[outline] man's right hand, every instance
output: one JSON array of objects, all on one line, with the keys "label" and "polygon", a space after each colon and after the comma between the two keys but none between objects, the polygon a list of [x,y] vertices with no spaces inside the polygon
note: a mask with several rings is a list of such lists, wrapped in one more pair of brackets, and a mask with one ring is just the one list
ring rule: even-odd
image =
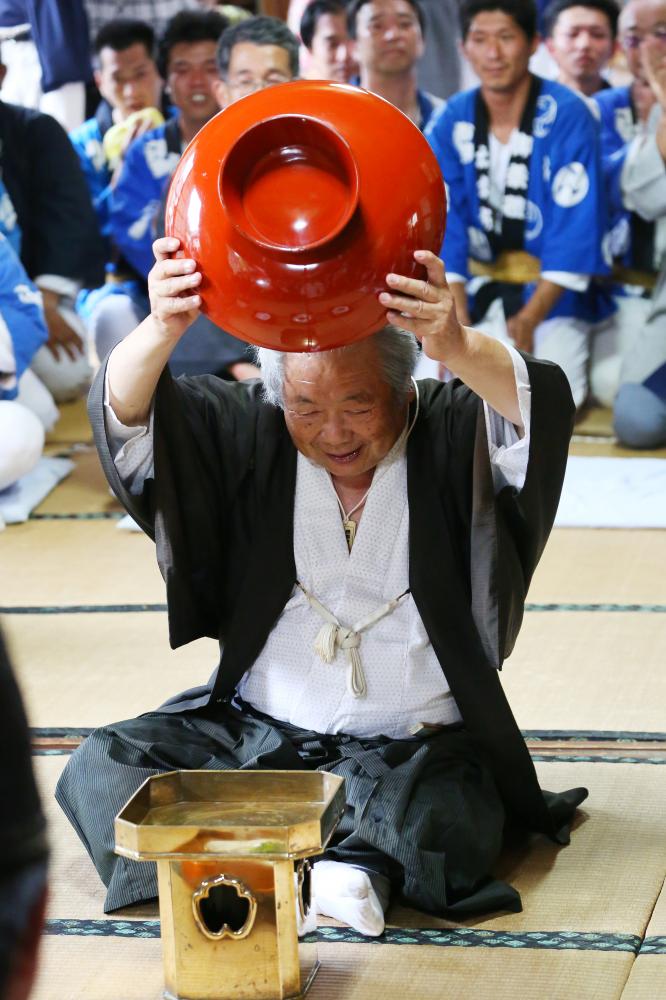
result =
[{"label": "man's right hand", "polygon": [[201,282],[202,275],[196,268],[196,262],[190,258],[174,256],[180,248],[180,241],[174,237],[163,237],[153,242],[153,251],[157,262],[149,273],[148,284],[151,310],[155,331],[167,341],[174,343],[180,339],[200,313],[201,297],[194,291]]},{"label": "man's right hand", "polygon": [[178,341],[199,314],[202,298],[194,291],[202,279],[194,261],[184,257],[172,257],[180,248],[180,241],[172,237],[163,237],[153,243],[156,262],[148,277],[151,312],[136,329],[129,333],[110,353],[107,365],[109,400],[116,417],[127,426],[144,425],[148,420],[152,400],[160,375]]}]

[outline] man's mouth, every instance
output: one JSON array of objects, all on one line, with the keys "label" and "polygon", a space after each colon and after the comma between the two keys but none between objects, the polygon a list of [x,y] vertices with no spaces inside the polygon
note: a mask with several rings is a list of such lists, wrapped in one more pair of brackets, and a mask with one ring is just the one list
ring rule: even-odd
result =
[{"label": "man's mouth", "polygon": [[336,454],[332,453],[325,453],[327,458],[331,461],[338,464],[348,464],[354,461],[360,453],[361,449],[359,446],[357,449],[349,452]]},{"label": "man's mouth", "polygon": [[209,95],[204,93],[197,93],[192,95],[191,96],[190,100],[194,103],[198,103],[203,104],[209,99]]}]

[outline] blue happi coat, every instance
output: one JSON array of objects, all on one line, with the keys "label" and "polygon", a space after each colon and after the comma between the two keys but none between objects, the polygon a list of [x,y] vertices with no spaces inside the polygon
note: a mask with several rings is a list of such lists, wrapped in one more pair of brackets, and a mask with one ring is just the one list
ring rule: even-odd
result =
[{"label": "blue happi coat", "polygon": [[181,138],[177,119],[171,119],[162,125],[144,134],[134,141],[128,149],[120,175],[112,192],[110,218],[110,227],[113,240],[124,256],[140,275],[146,278],[154,262],[152,250],[153,234],[153,220],[160,207],[163,190],[181,156]]},{"label": "blue happi coat", "polygon": [[18,391],[17,383],[23,373],[29,366],[35,353],[47,340],[48,333],[43,314],[41,295],[34,284],[28,277],[18,256],[6,236],[0,231],[0,322],[9,335],[15,363],[14,372],[2,372],[0,380],[0,400],[14,399]]},{"label": "blue happi coat", "polygon": [[13,203],[1,178],[0,179],[0,232],[8,241],[17,257],[19,257],[21,252],[21,231],[16,211]]},{"label": "blue happi coat", "polygon": [[107,238],[110,234],[109,211],[111,173],[103,145],[104,134],[112,125],[111,109],[106,102],[102,102],[95,115],[70,132],[69,136],[76,152],[87,183],[102,235]]},{"label": "blue happi coat", "polygon": [[[608,250],[610,256],[625,266],[641,268],[645,266],[645,261],[640,259],[639,253],[642,248],[634,246],[636,240],[645,242],[648,238],[651,244],[654,225],[638,218],[624,207],[621,184],[621,176],[630,142],[640,134],[641,128],[636,118],[631,99],[631,86],[605,89],[593,96],[599,108],[601,125],[601,142],[603,165],[609,209]],[[615,293],[623,294],[623,286],[614,284]],[[654,271],[653,261],[649,260],[648,269]]]},{"label": "blue happi coat", "polygon": [[[541,80],[534,119],[525,207],[524,250],[538,259],[542,270],[588,275],[608,273],[608,267],[602,255],[602,241],[606,227],[598,125],[584,101],[571,90],[553,81]],[[426,135],[436,155],[448,189],[449,207],[442,256],[449,272],[469,277],[468,257],[487,264],[496,259],[481,221],[475,164],[475,106],[478,88],[455,95],[426,129]],[[588,320],[600,318],[600,311],[609,312],[607,305],[599,306],[588,294],[565,290],[548,317],[571,316]],[[527,283],[524,288],[524,301],[528,300],[535,286]]]}]

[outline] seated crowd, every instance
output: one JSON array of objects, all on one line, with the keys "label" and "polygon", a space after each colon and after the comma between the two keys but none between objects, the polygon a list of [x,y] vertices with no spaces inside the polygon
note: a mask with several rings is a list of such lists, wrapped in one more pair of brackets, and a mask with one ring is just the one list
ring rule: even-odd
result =
[{"label": "seated crowd", "polygon": [[[460,35],[467,68],[478,78],[479,86],[443,97],[423,90],[416,75],[427,45],[428,5],[408,0],[313,0],[292,4],[300,13],[300,43],[283,22],[242,9],[192,3],[165,22],[157,39],[152,25],[125,17],[95,23],[92,60],[99,103],[91,117],[66,135],[53,119],[37,111],[0,101],[2,259],[16,283],[3,283],[0,334],[0,489],[14,483],[40,459],[42,438],[58,418],[58,404],[86,393],[95,366],[148,313],[147,276],[153,262],[151,243],[161,233],[168,182],[185,146],[218,110],[259,88],[292,80],[300,75],[361,86],[394,103],[424,131],[438,158],[448,188],[449,214],[442,255],[460,315],[483,331],[562,365],[578,408],[590,400],[613,408],[618,439],[632,448],[666,444],[666,345],[659,329],[663,298],[659,277],[666,239],[666,178],[662,114],[666,101],[666,2],[630,0],[620,9],[614,0],[553,0],[543,9],[515,0],[468,0],[460,6]],[[175,374],[216,373],[233,380],[259,373],[244,344],[200,316],[170,362]],[[529,69],[539,41],[539,25],[556,72],[555,80],[538,77]],[[611,87],[607,67],[621,49],[627,83]],[[417,371],[421,377],[447,377],[423,355]]]}]

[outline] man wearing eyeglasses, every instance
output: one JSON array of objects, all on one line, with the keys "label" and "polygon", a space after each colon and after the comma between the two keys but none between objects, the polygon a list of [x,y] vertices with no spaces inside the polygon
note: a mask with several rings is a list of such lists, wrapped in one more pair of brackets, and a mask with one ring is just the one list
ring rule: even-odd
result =
[{"label": "man wearing eyeglasses", "polygon": [[273,17],[258,16],[237,23],[223,33],[218,48],[217,57],[220,79],[215,86],[215,92],[221,108],[249,94],[269,86],[290,81],[298,76],[299,42],[285,24]]},{"label": "man wearing eyeglasses", "polygon": [[[646,47],[650,47],[657,62],[661,53],[666,57],[666,3],[661,0],[631,0],[622,11],[619,22],[619,36],[633,80],[629,85],[600,92],[594,97],[600,111],[602,130],[602,148],[610,211],[610,228],[607,241],[613,263],[614,284],[611,290],[618,310],[595,332],[594,349],[596,362],[591,373],[591,389],[596,399],[605,406],[613,406],[627,363],[633,368],[633,357],[652,307],[653,293],[666,237],[666,224],[655,221],[658,205],[648,212],[632,210],[624,185],[625,165],[634,141],[646,134],[648,120],[656,99],[645,66]],[[630,430],[629,439],[639,440]],[[657,159],[658,172],[664,169]]]}]

